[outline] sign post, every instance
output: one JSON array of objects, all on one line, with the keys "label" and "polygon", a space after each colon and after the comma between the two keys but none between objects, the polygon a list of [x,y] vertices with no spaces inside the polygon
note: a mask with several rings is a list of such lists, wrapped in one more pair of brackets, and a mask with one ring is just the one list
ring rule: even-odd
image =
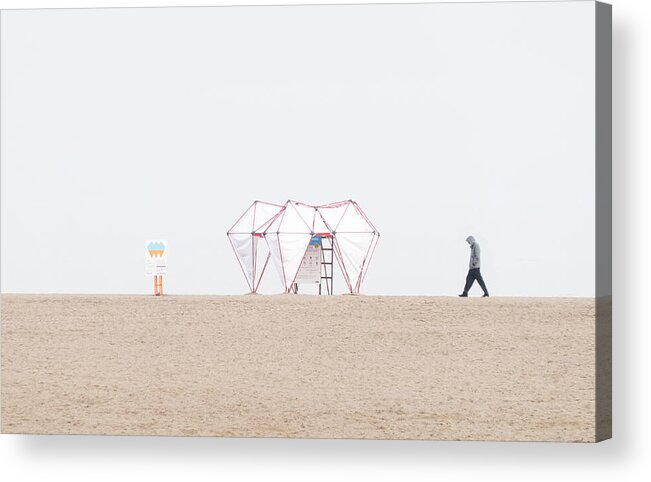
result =
[{"label": "sign post", "polygon": [[163,277],[166,273],[167,265],[167,242],[164,240],[150,240],[146,242],[146,250],[145,254],[146,260],[146,274],[149,276],[153,275],[154,281],[154,296],[161,296],[163,293]]}]

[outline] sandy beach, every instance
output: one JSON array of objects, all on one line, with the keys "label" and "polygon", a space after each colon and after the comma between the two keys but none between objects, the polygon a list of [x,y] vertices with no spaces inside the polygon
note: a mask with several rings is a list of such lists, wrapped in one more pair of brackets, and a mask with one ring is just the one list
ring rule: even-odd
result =
[{"label": "sandy beach", "polygon": [[165,296],[1,295],[2,344],[2,433],[173,435],[203,436],[489,440],[595,441],[595,299],[582,298],[478,298],[274,295],[270,296]]}]

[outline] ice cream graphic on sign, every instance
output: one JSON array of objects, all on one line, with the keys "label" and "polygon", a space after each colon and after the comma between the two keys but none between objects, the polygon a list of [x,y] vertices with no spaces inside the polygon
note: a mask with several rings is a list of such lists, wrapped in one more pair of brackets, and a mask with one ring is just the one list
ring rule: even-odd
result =
[{"label": "ice cream graphic on sign", "polygon": [[163,257],[166,247],[164,242],[158,241],[152,241],[148,243],[147,248],[150,257]]}]

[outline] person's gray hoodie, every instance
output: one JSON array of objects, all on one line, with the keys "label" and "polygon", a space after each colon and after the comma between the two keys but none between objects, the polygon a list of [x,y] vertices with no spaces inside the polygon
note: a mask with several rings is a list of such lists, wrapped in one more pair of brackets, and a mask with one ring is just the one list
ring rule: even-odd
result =
[{"label": "person's gray hoodie", "polygon": [[469,268],[472,269],[480,268],[480,247],[473,236],[468,236],[466,239],[470,246],[471,251],[469,264]]}]

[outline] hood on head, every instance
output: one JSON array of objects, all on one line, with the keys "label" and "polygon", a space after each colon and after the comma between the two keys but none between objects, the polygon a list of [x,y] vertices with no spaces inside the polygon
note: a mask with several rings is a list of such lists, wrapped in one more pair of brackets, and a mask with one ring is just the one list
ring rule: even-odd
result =
[{"label": "hood on head", "polygon": [[466,238],[466,242],[467,242],[472,245],[473,244],[475,243],[475,238],[473,236],[469,236]]}]

